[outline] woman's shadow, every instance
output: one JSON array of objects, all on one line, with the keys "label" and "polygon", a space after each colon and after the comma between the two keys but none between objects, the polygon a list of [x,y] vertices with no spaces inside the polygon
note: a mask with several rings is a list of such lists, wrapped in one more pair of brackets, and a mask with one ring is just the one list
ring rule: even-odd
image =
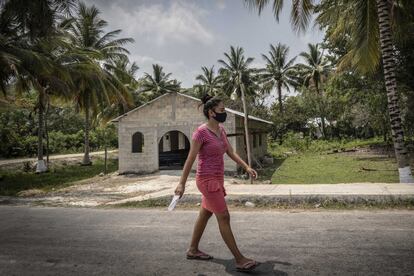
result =
[{"label": "woman's shadow", "polygon": [[[248,272],[240,272],[236,270],[234,259],[227,260],[215,258],[208,261],[223,265],[225,268],[225,270],[228,274],[233,275],[244,275],[248,274],[249,275],[276,275],[278,276],[287,275],[289,274],[285,272],[280,270],[274,269],[274,264],[279,264],[287,266],[289,266],[292,264],[288,262],[274,261],[273,260],[264,262],[263,262],[253,270]],[[203,274],[197,274],[200,276]]]}]

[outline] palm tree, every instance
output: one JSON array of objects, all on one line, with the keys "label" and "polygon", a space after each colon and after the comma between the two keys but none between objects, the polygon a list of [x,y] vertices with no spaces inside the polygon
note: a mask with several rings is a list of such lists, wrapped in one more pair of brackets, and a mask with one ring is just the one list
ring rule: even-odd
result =
[{"label": "palm tree", "polygon": [[39,67],[42,62],[46,62],[45,58],[39,51],[39,47],[40,41],[45,42],[46,38],[56,38],[57,33],[56,26],[58,22],[57,18],[61,16],[70,14],[72,8],[77,0],[42,0],[36,1],[14,0],[1,1],[0,9],[0,88],[4,94],[6,91],[6,86],[9,82],[11,78],[15,78],[19,75],[27,75],[29,68],[25,68],[22,63],[32,59]]},{"label": "palm tree", "polygon": [[109,71],[121,81],[127,89],[134,92],[137,88],[138,83],[135,78],[136,74],[139,69],[138,65],[134,62],[130,63],[128,57],[124,56],[122,57],[110,60],[105,64],[105,68]]},{"label": "palm tree", "polygon": [[68,27],[71,43],[85,59],[74,66],[78,71],[73,71],[74,75],[74,81],[77,88],[75,99],[76,103],[85,112],[84,156],[82,164],[87,165],[91,164],[89,153],[90,149],[89,144],[89,134],[91,110],[96,116],[99,107],[102,107],[105,103],[117,100],[125,103],[128,97],[128,91],[118,79],[107,68],[111,65],[107,65],[112,60],[126,57],[129,52],[123,47],[126,43],[133,42],[132,38],[113,39],[122,30],[115,30],[104,34],[104,29],[108,23],[99,17],[100,11],[94,6],[88,7],[83,3],[79,3],[76,16]]},{"label": "palm tree", "polygon": [[56,24],[58,22],[57,18],[68,15],[70,15],[73,8],[77,2],[77,0],[39,0],[35,1],[19,0],[4,0],[0,5],[1,10],[0,15],[1,28],[9,31],[8,35],[13,36],[20,39],[24,38],[32,42],[38,39],[47,37],[54,33]]},{"label": "palm tree", "polygon": [[[398,15],[405,15],[405,11],[413,4],[408,0],[395,1],[381,0],[372,1],[358,0],[322,0],[318,7],[325,6],[327,12],[319,15],[318,20],[327,20],[333,23],[333,30],[329,33],[329,37],[349,36],[351,41],[349,50],[343,61],[347,65],[352,65],[363,71],[374,71],[380,63],[380,58],[382,58],[390,121],[395,152],[398,165],[401,183],[414,183],[414,179],[411,171],[409,153],[404,141],[404,133],[401,121],[401,111],[398,103],[397,84],[395,75],[396,67],[394,57],[395,51],[392,26],[399,28],[403,25],[401,19]],[[300,1],[292,0],[291,18],[292,26],[297,30],[303,30],[307,27],[314,9],[314,0]],[[278,21],[283,5],[283,1],[277,0],[244,0],[247,5],[258,10],[259,15],[267,4],[273,2],[273,13]],[[393,16],[389,16],[391,7],[392,11]]]},{"label": "palm tree", "polygon": [[[290,20],[292,25],[293,29],[298,32],[302,31],[307,28],[311,20],[312,15],[314,10],[314,4],[315,0],[305,0],[301,1],[295,0],[291,0],[292,4]],[[272,2],[272,7],[273,13],[278,23],[280,18],[280,14],[283,8],[284,0],[245,0],[245,3],[249,8],[257,10],[260,16],[266,6]]]},{"label": "palm tree", "polygon": [[296,56],[288,61],[287,62],[287,58],[289,49],[290,48],[283,44],[279,43],[276,46],[270,45],[269,57],[263,54],[261,55],[266,62],[266,66],[264,72],[261,76],[264,87],[266,87],[269,89],[277,89],[278,95],[279,107],[281,116],[283,116],[282,93],[282,88],[284,88],[288,91],[290,91],[289,87],[291,86],[293,82],[292,79],[295,66],[293,65],[296,58]]},{"label": "palm tree", "polygon": [[25,51],[21,47],[24,45],[17,45],[18,41],[14,40],[1,30],[0,31],[0,89],[5,97],[7,93],[7,87],[10,82],[14,76],[18,75],[20,70],[19,66],[21,63],[21,59],[22,59],[21,55],[24,55]]},{"label": "palm tree", "polygon": [[128,92],[126,102],[119,101],[119,97],[116,97],[112,100],[108,102],[102,107],[100,111],[95,117],[92,123],[95,127],[101,127],[103,131],[103,135],[104,151],[105,152],[104,159],[104,173],[107,174],[107,156],[108,158],[107,149],[108,145],[107,132],[107,125],[110,119],[111,119],[127,112],[130,106],[133,101],[132,97],[133,93],[137,89],[138,83],[135,78],[135,75],[139,68],[135,62],[131,63],[127,57],[121,57],[116,59],[112,60],[105,64],[105,68],[114,76],[116,77]]},{"label": "palm tree", "polygon": [[2,3],[0,14],[0,42],[2,46],[0,62],[2,63],[3,67],[0,74],[0,82],[4,93],[5,89],[4,85],[9,83],[10,79],[15,80],[15,90],[19,93],[33,88],[38,94],[38,102],[37,106],[39,119],[38,136],[38,161],[36,167],[36,172],[43,172],[47,170],[43,157],[43,152],[44,114],[46,94],[52,91],[67,91],[69,80],[65,71],[58,57],[62,52],[61,38],[57,28],[57,18],[65,14],[69,14],[76,0],[44,0],[36,1],[10,0]]},{"label": "palm tree", "polygon": [[123,114],[128,111],[131,106],[129,104],[133,102],[133,97],[134,93],[138,88],[138,82],[135,77],[136,74],[139,68],[135,62],[131,63],[127,57],[123,57],[112,60],[105,64],[105,68],[111,74],[116,77],[128,92],[126,102],[118,102],[116,97],[114,101],[110,102],[108,106],[104,108],[101,113],[103,116],[101,120],[105,123],[110,119]]},{"label": "palm tree", "polygon": [[36,172],[39,173],[46,171],[47,167],[43,159],[44,151],[43,140],[45,132],[45,112],[50,96],[61,97],[67,97],[69,94],[72,86],[72,82],[70,76],[61,59],[61,55],[66,55],[59,46],[54,45],[53,40],[59,40],[59,37],[49,37],[46,41],[42,42],[40,39],[38,42],[36,55],[40,57],[39,62],[33,62],[33,60],[22,60],[21,65],[24,69],[24,73],[17,75],[14,85],[14,89],[19,95],[32,89],[37,92],[38,97],[36,107],[38,115],[38,159],[36,167]]},{"label": "palm tree", "polygon": [[323,100],[324,98],[324,93],[323,84],[327,79],[331,69],[331,66],[328,60],[324,55],[323,50],[322,53],[319,49],[319,44],[308,44],[309,52],[303,52],[299,55],[305,59],[305,63],[301,63],[297,65],[297,70],[299,74],[303,81],[303,85],[306,87],[315,89],[316,94],[319,99],[319,110],[321,118],[322,129],[322,133],[324,138],[326,137],[325,116]]},{"label": "palm tree", "polygon": [[[230,49],[230,53],[224,53],[227,61],[221,60],[217,60],[222,66],[219,71],[223,81],[223,88],[225,92],[229,94],[232,99],[239,97],[241,98],[243,106],[244,115],[245,137],[248,161],[248,165],[251,166],[251,159],[252,159],[250,147],[248,124],[248,113],[246,101],[246,96],[254,94],[253,86],[255,85],[253,77],[254,70],[249,67],[253,59],[252,57],[245,58],[243,48],[239,47],[235,48],[231,45]],[[250,177],[251,184],[254,179]]]},{"label": "palm tree", "polygon": [[195,79],[199,81],[202,83],[198,86],[202,86],[204,89],[202,90],[210,95],[217,95],[217,94],[221,89],[221,80],[220,76],[215,75],[214,68],[214,66],[208,68],[204,66],[202,68],[203,74],[198,75]]},{"label": "palm tree", "polygon": [[[392,134],[394,146],[399,168],[400,182],[407,183],[414,183],[414,179],[411,171],[409,153],[405,144],[404,139],[403,128],[401,122],[401,117],[397,91],[397,83],[395,75],[396,67],[394,57],[394,48],[391,27],[391,22],[389,12],[388,1],[384,0],[377,0],[378,20],[380,33],[381,51],[383,62],[385,83],[387,94],[389,115],[390,117]],[[407,3],[407,5],[412,5],[412,3]]]},{"label": "palm tree", "polygon": [[163,70],[163,67],[157,64],[153,64],[153,75],[146,73],[144,74],[143,81],[140,88],[139,93],[144,93],[149,94],[152,99],[166,93],[176,92],[180,92],[180,84],[175,80],[170,79],[171,73],[166,74]]}]

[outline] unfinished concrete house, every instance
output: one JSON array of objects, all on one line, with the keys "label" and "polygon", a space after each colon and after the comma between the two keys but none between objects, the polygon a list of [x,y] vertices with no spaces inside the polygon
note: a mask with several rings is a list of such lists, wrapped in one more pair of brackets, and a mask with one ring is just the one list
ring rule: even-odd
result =
[{"label": "unfinished concrete house", "polygon": [[[189,151],[193,131],[206,120],[202,112],[202,107],[198,107],[202,100],[180,93],[167,93],[112,120],[118,126],[119,152],[119,173],[149,173],[164,169],[180,169],[184,164]],[[226,108],[227,120],[223,124],[226,130],[229,140],[234,150],[246,161],[247,155],[244,134],[244,113]],[[259,160],[266,154],[267,146],[267,136],[271,122],[249,115],[249,126],[251,149],[254,159]],[[225,174],[232,175],[240,171],[239,166],[225,154],[224,158],[225,164]],[[193,164],[193,170],[196,170],[197,160]]]}]

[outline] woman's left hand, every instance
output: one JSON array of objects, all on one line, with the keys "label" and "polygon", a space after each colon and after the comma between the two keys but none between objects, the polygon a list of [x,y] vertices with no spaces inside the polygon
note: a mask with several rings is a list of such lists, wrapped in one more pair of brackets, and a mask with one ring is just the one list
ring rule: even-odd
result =
[{"label": "woman's left hand", "polygon": [[250,167],[248,167],[246,171],[253,177],[256,179],[257,179],[258,175],[256,171]]}]

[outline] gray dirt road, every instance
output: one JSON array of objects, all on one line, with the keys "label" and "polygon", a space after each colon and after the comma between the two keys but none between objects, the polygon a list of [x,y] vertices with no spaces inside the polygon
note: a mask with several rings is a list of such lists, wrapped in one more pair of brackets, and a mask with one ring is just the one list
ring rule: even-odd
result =
[{"label": "gray dirt road", "polygon": [[[215,259],[211,261],[186,260],[184,256],[198,212],[189,210],[177,210],[170,212],[158,209],[93,209],[25,207],[0,206],[0,275],[230,275],[239,275],[234,269],[232,256],[221,239],[215,218],[211,218],[201,242],[200,249],[214,255]],[[231,211],[232,226],[241,251],[247,256],[264,262],[254,275],[414,275],[414,211],[400,210],[368,211],[356,210],[349,211]]]}]

